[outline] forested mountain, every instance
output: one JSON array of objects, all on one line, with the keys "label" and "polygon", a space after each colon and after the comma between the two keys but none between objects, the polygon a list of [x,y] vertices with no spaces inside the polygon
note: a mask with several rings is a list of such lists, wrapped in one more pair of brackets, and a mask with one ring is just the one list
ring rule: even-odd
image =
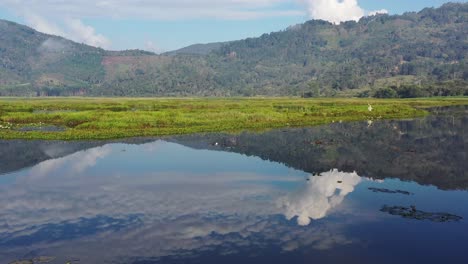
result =
[{"label": "forested mountain", "polygon": [[24,26],[0,20],[0,95],[88,95],[119,96],[166,96],[303,95],[314,96],[353,95],[387,97],[406,97],[436,95],[458,95],[467,94],[468,71],[466,61],[468,50],[468,3],[448,3],[439,8],[428,8],[416,13],[406,13],[402,15],[380,15],[362,18],[359,22],[348,22],[336,25],[320,20],[314,20],[290,27],[285,30],[239,41],[202,46],[196,45],[183,50],[161,55],[140,51],[112,52],[72,42],[62,38],[43,34]]},{"label": "forested mountain", "polygon": [[192,45],[176,50],[163,53],[163,55],[172,55],[183,54],[202,55],[206,55],[213,51],[214,50],[221,48],[224,44],[228,44],[224,42],[216,42],[214,43],[200,44],[196,44]]}]

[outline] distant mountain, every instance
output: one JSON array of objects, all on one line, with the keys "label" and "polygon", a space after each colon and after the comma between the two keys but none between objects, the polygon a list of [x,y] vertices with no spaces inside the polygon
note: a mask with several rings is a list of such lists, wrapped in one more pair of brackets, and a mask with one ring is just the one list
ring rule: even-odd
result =
[{"label": "distant mountain", "polygon": [[227,44],[227,42],[215,42],[217,43],[197,44],[191,45],[180,49],[163,53],[163,55],[174,56],[174,55],[183,54],[203,55],[207,55],[211,52],[220,48],[225,44]]},{"label": "distant mountain", "polygon": [[[448,3],[439,8],[427,8],[417,13],[413,12],[400,15],[380,15],[362,18],[359,22],[347,22],[336,25],[320,20],[314,20],[259,37],[225,43],[195,45],[170,53],[158,55],[142,51],[111,52],[70,41],[59,37],[47,35],[14,23],[0,20],[0,95],[70,95],[127,96],[165,96],[300,95],[319,96],[372,94],[378,89],[393,86],[393,91],[411,96],[426,95],[468,95],[468,72],[466,59],[468,43],[468,3]],[[396,92],[384,91],[379,94],[394,96]],[[412,85],[401,90],[396,89],[402,85]],[[416,93],[405,89],[422,89]]]}]

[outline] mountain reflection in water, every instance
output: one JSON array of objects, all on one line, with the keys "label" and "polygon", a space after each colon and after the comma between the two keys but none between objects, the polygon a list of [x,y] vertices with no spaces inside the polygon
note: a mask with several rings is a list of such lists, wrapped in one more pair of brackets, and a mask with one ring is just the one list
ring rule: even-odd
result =
[{"label": "mountain reflection in water", "polygon": [[[0,141],[2,157],[7,154],[0,164],[0,199],[7,202],[0,203],[0,263],[46,256],[55,258],[49,263],[64,263],[74,259],[84,263],[286,263],[318,263],[398,263],[465,262],[465,246],[468,241],[466,175],[466,128],[468,124],[466,115],[454,116],[449,114],[410,121],[379,121],[368,127],[366,122],[328,125],[321,127],[270,131],[262,134],[244,133],[237,135],[216,134],[170,137],[163,140],[147,139],[134,139],[117,142]],[[433,243],[435,237],[442,243]]]}]

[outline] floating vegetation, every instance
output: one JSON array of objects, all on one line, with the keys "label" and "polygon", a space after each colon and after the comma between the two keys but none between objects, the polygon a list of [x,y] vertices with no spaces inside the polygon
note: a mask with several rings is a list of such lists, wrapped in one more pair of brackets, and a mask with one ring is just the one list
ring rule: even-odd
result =
[{"label": "floating vegetation", "polygon": [[31,259],[27,260],[19,260],[8,263],[10,264],[34,264],[33,260]]},{"label": "floating vegetation", "polygon": [[43,256],[39,256],[41,257],[37,257],[33,259],[33,262],[36,263],[47,263],[52,261],[56,258],[55,257]]},{"label": "floating vegetation", "polygon": [[40,256],[32,259],[27,259],[14,261],[9,263],[10,264],[35,264],[44,263],[48,263],[56,259],[55,258],[55,257],[44,256]]},{"label": "floating vegetation", "polygon": [[419,220],[426,220],[434,222],[456,222],[464,219],[460,216],[447,213],[438,213],[426,212],[419,210],[417,210],[415,206],[406,207],[400,206],[390,206],[384,205],[380,211],[388,213],[392,215],[398,215],[404,218]]},{"label": "floating vegetation", "polygon": [[398,194],[409,195],[413,195],[413,193],[407,191],[399,190],[391,190],[383,188],[381,188],[369,187],[368,189],[375,193],[381,193]]},{"label": "floating vegetation", "polygon": [[68,264],[76,264],[80,263],[80,259],[76,258],[69,260],[65,263]]}]

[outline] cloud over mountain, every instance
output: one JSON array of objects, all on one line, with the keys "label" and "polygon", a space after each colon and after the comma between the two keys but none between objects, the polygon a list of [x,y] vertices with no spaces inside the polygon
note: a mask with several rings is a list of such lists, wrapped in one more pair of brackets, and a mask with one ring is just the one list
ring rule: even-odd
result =
[{"label": "cloud over mountain", "polygon": [[34,0],[3,0],[0,6],[9,9],[19,16],[23,17],[27,24],[41,32],[58,35],[94,46],[105,48],[109,48],[111,44],[110,40],[83,21],[90,18],[153,20],[207,19],[239,20],[246,20],[273,17],[296,16],[308,16],[315,19],[321,19],[336,23],[349,20],[357,20],[367,13],[385,12],[385,10],[366,12],[359,4],[357,0],[217,0],[199,0],[195,1],[181,0],[159,0],[149,1],[139,0],[135,1],[127,0],[100,0],[96,1],[86,0],[71,0],[64,2],[49,0],[38,1]]},{"label": "cloud over mountain", "polygon": [[304,0],[305,4],[306,4],[308,13],[311,18],[325,20],[334,23],[338,23],[351,20],[357,21],[367,13],[371,15],[374,15],[378,13],[388,13],[388,11],[383,9],[376,11],[370,11],[368,12],[359,5],[358,0]]}]

